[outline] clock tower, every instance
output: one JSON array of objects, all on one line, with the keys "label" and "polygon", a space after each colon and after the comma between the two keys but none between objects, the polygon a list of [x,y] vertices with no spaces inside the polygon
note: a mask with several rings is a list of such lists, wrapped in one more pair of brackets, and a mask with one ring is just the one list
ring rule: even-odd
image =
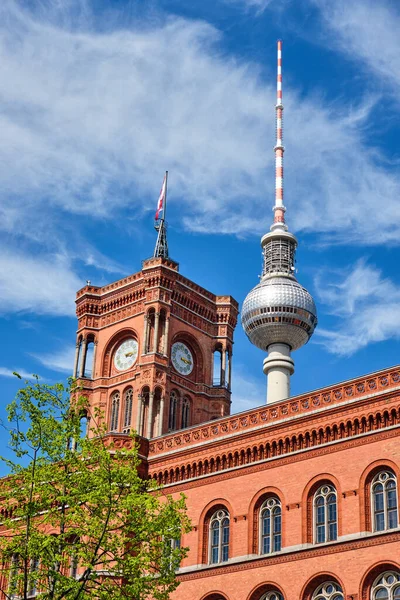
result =
[{"label": "clock tower", "polygon": [[215,295],[181,275],[177,262],[155,252],[155,256],[143,262],[141,271],[103,287],[96,287],[89,283],[76,294],[78,326],[74,374],[88,399],[92,413],[98,408],[104,417],[108,433],[124,435],[135,429],[143,438],[151,438],[230,414],[233,333],[237,321],[238,304],[232,297]]}]

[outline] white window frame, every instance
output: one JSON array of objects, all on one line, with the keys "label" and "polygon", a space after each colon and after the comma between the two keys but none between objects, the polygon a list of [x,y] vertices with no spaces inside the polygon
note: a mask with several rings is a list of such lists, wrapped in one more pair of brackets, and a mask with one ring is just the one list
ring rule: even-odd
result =
[{"label": "white window frame", "polygon": [[120,401],[121,396],[119,390],[115,390],[111,395],[111,404],[110,427],[110,432],[117,432],[119,425]]},{"label": "white window frame", "polygon": [[284,600],[284,598],[282,594],[280,592],[272,590],[263,595],[259,600]]},{"label": "white window frame", "polygon": [[[326,543],[332,541],[336,541],[338,538],[338,524],[339,518],[338,511],[337,492],[335,487],[331,484],[326,483],[319,487],[317,491],[314,493],[313,500],[313,543],[316,544]],[[328,507],[327,500],[328,496],[334,493],[336,506],[336,538],[330,540],[329,531]],[[324,499],[324,524],[325,532],[324,541],[318,541],[317,528],[317,509],[316,500],[321,497]]]},{"label": "white window frame", "polygon": [[[390,480],[395,482],[397,522],[395,527],[399,527],[399,511],[398,490],[397,479],[394,473],[390,470],[383,470],[376,474],[371,483],[370,490],[371,516],[372,524],[372,531],[376,532],[387,531],[394,528],[388,528],[388,514],[389,512],[387,504],[387,484]],[[374,489],[379,482],[383,487],[383,502],[384,506],[383,510],[384,520],[384,529],[380,530],[376,529],[375,508],[375,500],[374,496],[375,494]]]},{"label": "white window frame", "polygon": [[[260,508],[259,515],[259,535],[258,546],[260,555],[266,555],[280,551],[282,547],[282,509],[281,504],[278,498],[274,497],[268,497],[263,503]],[[270,550],[267,554],[263,552],[263,516],[268,510],[270,514]],[[281,528],[279,533],[276,532],[274,526],[274,518],[277,507],[280,511],[281,521]],[[279,535],[281,541],[279,550],[274,550],[275,544],[275,539],[276,535]]]},{"label": "white window frame", "polygon": [[177,427],[178,408],[179,396],[175,389],[170,392],[169,412],[168,419],[168,423],[169,431],[176,431]]},{"label": "white window frame", "polygon": [[[224,508],[221,508],[214,513],[211,517],[209,524],[208,538],[208,564],[219,564],[227,562],[229,558],[230,528],[230,516],[228,510]],[[223,546],[227,545],[223,543],[223,530],[224,526],[223,523],[225,519],[228,519],[228,530],[229,534],[228,539],[228,555],[227,560],[222,560],[222,554]],[[218,542],[217,561],[212,561],[212,550],[214,546],[212,542],[213,524],[217,522],[218,524]]]},{"label": "white window frame", "polygon": [[[392,571],[386,571],[380,574],[375,580],[371,588],[371,592],[370,596],[371,600],[376,600],[376,592],[381,589],[385,589],[388,594],[388,600],[394,600],[394,589],[400,585],[400,572]],[[388,577],[393,577],[394,581],[390,583],[387,580]]]},{"label": "white window frame", "polygon": [[[341,600],[344,600],[344,593],[340,585],[333,581],[326,581],[318,586],[313,593],[312,600],[335,600],[340,598],[341,595]],[[332,591],[328,591],[328,586],[332,586]]]},{"label": "white window frame", "polygon": [[124,428],[128,428],[131,427],[132,414],[133,398],[133,388],[129,387],[124,392]]}]

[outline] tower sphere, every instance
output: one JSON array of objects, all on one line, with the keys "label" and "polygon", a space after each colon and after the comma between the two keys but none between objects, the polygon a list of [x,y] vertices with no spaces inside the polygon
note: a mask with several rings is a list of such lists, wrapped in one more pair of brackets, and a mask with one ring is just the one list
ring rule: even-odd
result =
[{"label": "tower sphere", "polygon": [[270,345],[275,343],[286,344],[294,351],[307,343],[314,331],[317,321],[316,307],[313,299],[307,290],[297,282],[293,276],[278,275],[263,277],[259,284],[250,291],[243,303],[241,319],[244,330],[251,342],[260,349],[267,350]]}]

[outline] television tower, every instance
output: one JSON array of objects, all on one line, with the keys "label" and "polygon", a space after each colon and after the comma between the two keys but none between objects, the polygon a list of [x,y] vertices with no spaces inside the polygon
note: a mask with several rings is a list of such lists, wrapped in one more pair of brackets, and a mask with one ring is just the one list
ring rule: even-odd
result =
[{"label": "television tower", "polygon": [[277,42],[277,85],[276,122],[275,169],[276,174],[274,216],[270,231],[262,237],[261,242],[263,257],[263,269],[260,283],[249,292],[243,303],[241,321],[246,334],[252,343],[269,354],[263,361],[263,371],[267,376],[267,403],[272,403],[290,397],[290,377],[294,371],[294,363],[290,352],[306,344],[312,335],[317,324],[317,314],[314,301],[308,291],[297,282],[295,275],[295,254],[297,246],[297,239],[288,229],[285,220],[286,209],[283,203],[283,161],[284,151],[282,131],[283,110],[282,97],[282,72],[281,68],[282,50],[282,41]]}]

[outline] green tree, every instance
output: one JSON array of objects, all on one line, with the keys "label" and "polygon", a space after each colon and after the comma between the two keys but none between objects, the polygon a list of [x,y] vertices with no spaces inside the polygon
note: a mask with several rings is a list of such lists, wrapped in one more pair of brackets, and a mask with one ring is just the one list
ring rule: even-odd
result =
[{"label": "green tree", "polygon": [[105,422],[100,413],[88,414],[91,436],[81,437],[81,417],[87,410],[86,401],[70,381],[69,385],[46,385],[37,380],[33,383],[27,382],[8,407],[8,419],[11,424],[9,444],[14,454],[14,460],[5,459],[11,474],[1,481],[0,570],[0,585],[6,598],[31,598],[79,600],[96,599],[166,600],[178,584],[175,572],[187,550],[174,541],[190,529],[183,495],[176,501],[139,475],[140,460],[137,446],[132,436],[131,448],[114,448],[100,423]]}]

